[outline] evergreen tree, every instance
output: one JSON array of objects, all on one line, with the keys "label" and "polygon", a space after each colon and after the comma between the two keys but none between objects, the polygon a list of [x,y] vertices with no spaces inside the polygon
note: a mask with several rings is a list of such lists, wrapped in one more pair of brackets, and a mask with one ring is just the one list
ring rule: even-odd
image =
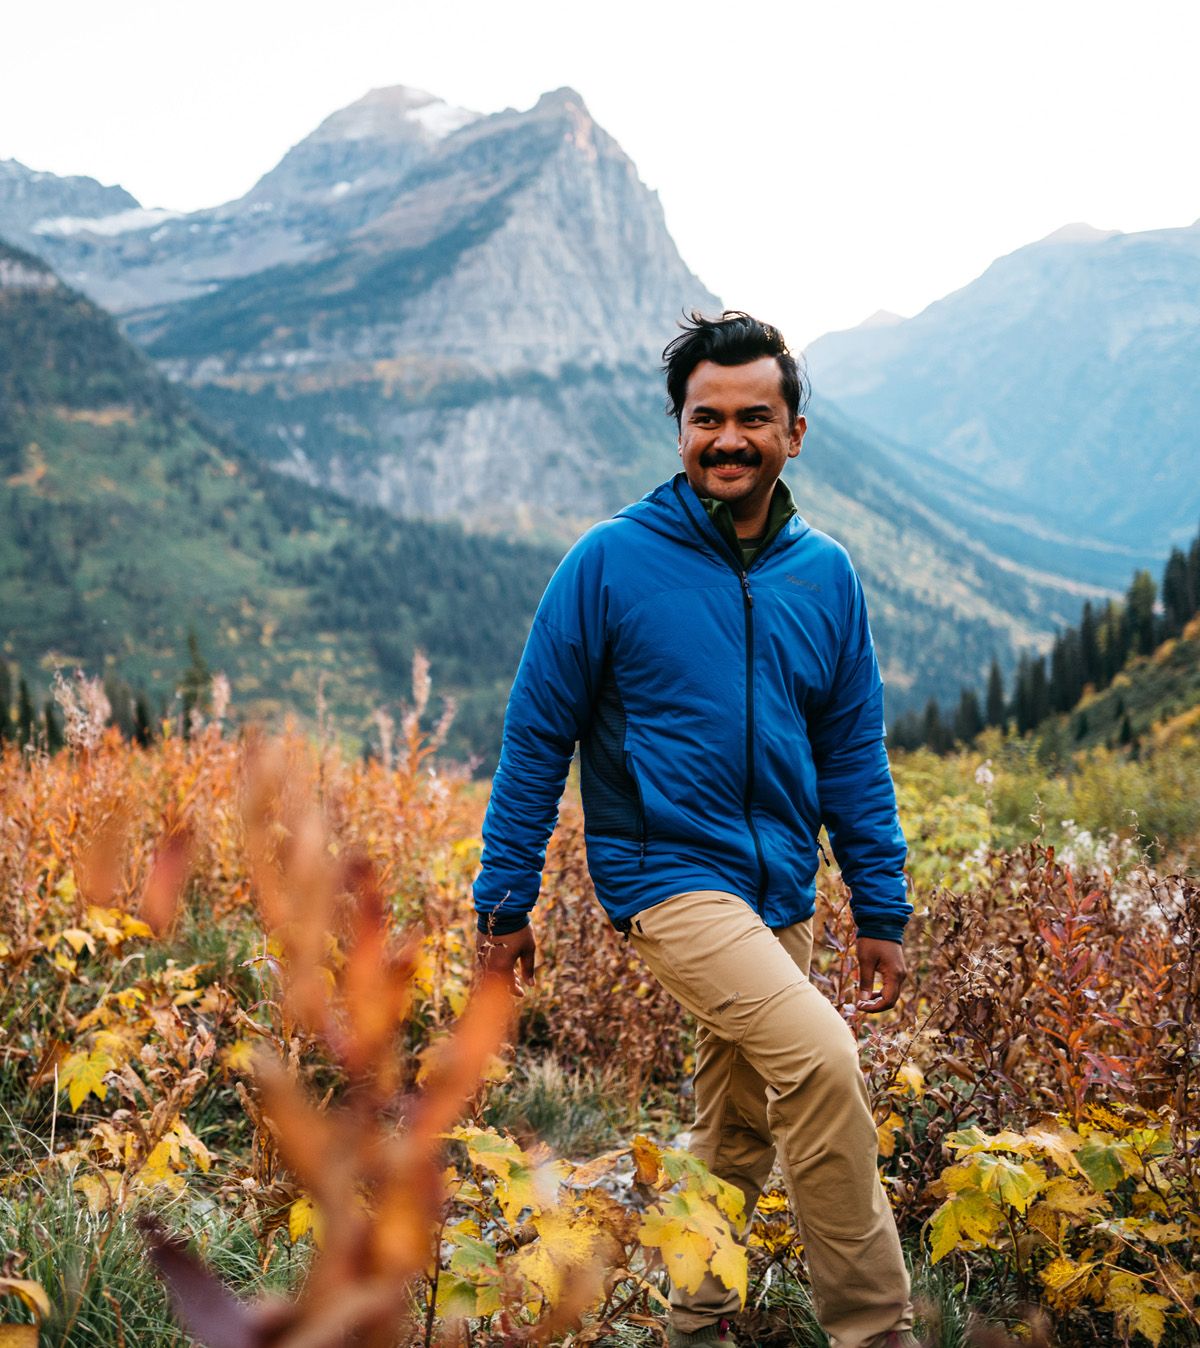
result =
[{"label": "evergreen tree", "polygon": [[972,690],[964,688],[961,692],[954,728],[955,738],[965,745],[970,745],[982,731],[984,724],[976,693]]},{"label": "evergreen tree", "polygon": [[210,696],[212,675],[201,650],[198,637],[194,629],[189,629],[187,640],[190,662],[181,679],[179,689],[182,699],[182,732],[185,739],[190,735],[193,709],[205,709]]},{"label": "evergreen tree", "polygon": [[1075,740],[1079,741],[1085,738],[1088,732],[1089,724],[1087,713],[1085,711],[1079,713],[1075,723]]},{"label": "evergreen tree", "polygon": [[64,742],[63,728],[59,716],[58,709],[52,699],[47,699],[43,706],[43,729],[44,741],[48,752],[53,754],[62,749]]},{"label": "evergreen tree", "polygon": [[986,696],[986,720],[988,726],[1004,729],[1006,722],[1003,680],[998,661],[993,657],[989,674]]},{"label": "evergreen tree", "polygon": [[930,698],[926,706],[923,719],[922,735],[924,743],[937,754],[945,754],[952,746],[951,735],[943,723],[936,699]]},{"label": "evergreen tree", "polygon": [[17,742],[23,746],[31,744],[34,738],[36,726],[36,716],[33,702],[28,685],[23,675],[20,675],[18,685],[17,720]]},{"label": "evergreen tree", "polygon": [[1036,727],[1049,716],[1051,710],[1045,658],[1039,656],[1031,662],[1031,685],[1030,698],[1033,721],[1031,726]]},{"label": "evergreen tree", "polygon": [[1098,625],[1091,601],[1086,601],[1084,607],[1079,631],[1082,678],[1085,685],[1089,684],[1098,689],[1102,686],[1103,674],[1103,666],[1098,634]]},{"label": "evergreen tree", "polygon": [[1192,543],[1188,553],[1188,566],[1189,588],[1190,593],[1193,597],[1193,614],[1200,609],[1200,533]]},{"label": "evergreen tree", "polygon": [[13,692],[11,674],[7,661],[0,657],[0,745],[14,737],[14,726],[11,715],[11,707]]},{"label": "evergreen tree", "polygon": [[1191,590],[1187,556],[1179,549],[1173,548],[1163,574],[1162,592],[1164,635],[1168,637],[1179,636],[1196,609],[1196,602]]},{"label": "evergreen tree", "polygon": [[153,742],[154,737],[152,717],[146,696],[143,692],[139,692],[135,700],[133,738],[141,747],[146,747]]},{"label": "evergreen tree", "polygon": [[1032,697],[1032,659],[1027,653],[1023,653],[1019,662],[1014,685],[1013,706],[1013,714],[1018,734],[1023,735],[1029,732],[1035,724]]},{"label": "evergreen tree", "polygon": [[1126,614],[1126,627],[1128,632],[1127,651],[1145,655],[1152,653],[1156,644],[1156,626],[1154,609],[1156,597],[1156,588],[1154,580],[1148,571],[1138,569],[1127,593]]}]

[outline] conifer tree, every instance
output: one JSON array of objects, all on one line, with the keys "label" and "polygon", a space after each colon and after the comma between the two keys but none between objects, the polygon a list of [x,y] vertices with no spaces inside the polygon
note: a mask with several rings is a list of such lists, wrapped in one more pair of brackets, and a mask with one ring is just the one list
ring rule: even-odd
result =
[{"label": "conifer tree", "polygon": [[1154,609],[1156,597],[1156,588],[1154,580],[1148,571],[1138,569],[1127,593],[1126,614],[1126,623],[1128,634],[1127,651],[1138,654],[1150,654],[1156,646],[1156,626]]},{"label": "conifer tree", "polygon": [[1197,607],[1191,591],[1187,557],[1179,548],[1173,548],[1163,573],[1162,594],[1164,636],[1177,637],[1183,630]]},{"label": "conifer tree", "polygon": [[13,692],[10,670],[7,661],[0,657],[0,745],[14,736],[14,727],[11,715],[11,707]]},{"label": "conifer tree", "polygon": [[62,749],[65,741],[57,707],[52,699],[47,699],[43,706],[43,733],[45,745],[48,752],[53,754]]},{"label": "conifer tree", "polygon": [[133,738],[141,747],[146,747],[153,742],[154,736],[152,718],[145,692],[139,692],[135,700]]},{"label": "conifer tree", "polygon": [[997,659],[993,657],[990,670],[986,695],[986,721],[988,726],[1004,729],[1006,723],[1004,691],[1002,674]]},{"label": "conifer tree", "polygon": [[1080,655],[1082,670],[1082,678],[1085,685],[1089,684],[1098,689],[1102,686],[1103,674],[1103,667],[1098,635],[1098,625],[1091,602],[1087,601],[1084,606],[1079,630],[1080,640]]},{"label": "conifer tree", "polygon": [[18,682],[17,721],[17,743],[23,746],[29,745],[34,739],[36,723],[36,716],[33,702],[28,685],[22,674]]},{"label": "conifer tree", "polygon": [[970,745],[983,730],[983,720],[980,710],[977,695],[973,690],[964,688],[961,692],[959,704],[955,719],[954,733],[956,739],[965,745]]}]

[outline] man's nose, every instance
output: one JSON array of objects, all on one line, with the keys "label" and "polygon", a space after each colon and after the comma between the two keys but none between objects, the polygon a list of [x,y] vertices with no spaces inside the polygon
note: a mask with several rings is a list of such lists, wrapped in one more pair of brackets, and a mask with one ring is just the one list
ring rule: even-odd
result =
[{"label": "man's nose", "polygon": [[721,450],[742,448],[745,443],[743,428],[736,420],[728,420],[722,424],[714,443],[714,447]]}]

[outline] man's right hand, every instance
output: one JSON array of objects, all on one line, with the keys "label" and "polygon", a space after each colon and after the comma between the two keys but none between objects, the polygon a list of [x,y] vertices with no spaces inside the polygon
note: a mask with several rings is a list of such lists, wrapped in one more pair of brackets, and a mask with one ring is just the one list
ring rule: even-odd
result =
[{"label": "man's right hand", "polygon": [[516,995],[524,995],[525,986],[531,983],[534,978],[536,943],[531,924],[516,931],[504,934],[477,933],[477,962],[482,973],[500,975]]}]

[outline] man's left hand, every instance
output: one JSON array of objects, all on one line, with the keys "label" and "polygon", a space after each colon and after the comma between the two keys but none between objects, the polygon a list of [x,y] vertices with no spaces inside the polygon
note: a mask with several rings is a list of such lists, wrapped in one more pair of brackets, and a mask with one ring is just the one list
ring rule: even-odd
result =
[{"label": "man's left hand", "polygon": [[[906,969],[902,945],[896,942],[877,938],[859,937],[857,941],[857,955],[859,967],[859,995],[857,1007],[861,1012],[874,1013],[884,1011],[895,1005],[906,977]],[[877,974],[883,982],[879,991],[874,991]]]}]

